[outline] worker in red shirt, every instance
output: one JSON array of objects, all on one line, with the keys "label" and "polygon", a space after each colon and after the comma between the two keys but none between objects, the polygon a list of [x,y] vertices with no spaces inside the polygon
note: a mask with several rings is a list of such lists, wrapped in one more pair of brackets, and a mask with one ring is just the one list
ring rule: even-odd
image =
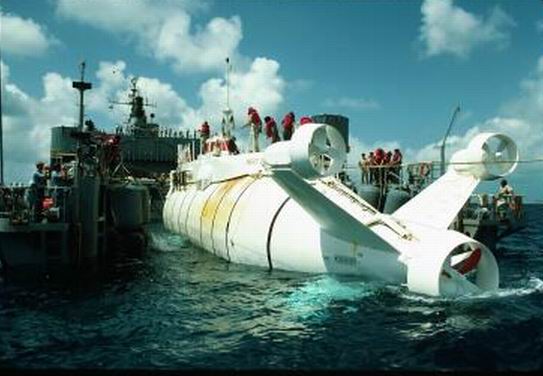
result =
[{"label": "worker in red shirt", "polygon": [[287,141],[291,139],[294,130],[295,120],[295,116],[293,112],[288,112],[284,117],[282,121],[283,131],[283,140]]},{"label": "worker in red shirt", "polygon": [[272,144],[276,142],[280,141],[276,122],[274,118],[267,115],[264,119],[265,123],[265,127],[266,137],[271,140]]},{"label": "worker in red shirt", "polygon": [[384,180],[384,181],[389,182],[391,181],[391,173],[390,175],[392,164],[392,153],[393,152],[389,151],[385,153],[383,164],[385,167],[383,168]]},{"label": "worker in red shirt", "polygon": [[376,181],[377,185],[381,186],[383,184],[384,176],[383,169],[382,167],[385,163],[385,153],[383,149],[381,148],[377,148],[374,153],[375,159],[376,173],[375,171]]},{"label": "worker in red shirt", "polygon": [[259,152],[259,135],[261,131],[262,122],[258,113],[253,107],[248,107],[248,116],[247,123],[243,126],[245,127],[249,126],[251,131],[251,136],[252,140],[251,151],[254,152]]}]

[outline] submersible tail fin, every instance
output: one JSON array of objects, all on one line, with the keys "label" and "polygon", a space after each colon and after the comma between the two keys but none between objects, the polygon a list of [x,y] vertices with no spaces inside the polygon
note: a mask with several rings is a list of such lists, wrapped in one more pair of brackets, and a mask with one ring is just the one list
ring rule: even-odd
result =
[{"label": "submersible tail fin", "polygon": [[432,295],[458,295],[497,289],[499,284],[499,270],[494,256],[486,246],[461,233],[447,229],[466,202],[477,185],[482,180],[492,180],[511,173],[517,165],[518,153],[515,143],[506,135],[491,133],[477,135],[466,148],[453,154],[451,166],[447,173],[420,193],[414,198],[396,211],[393,216],[421,235],[421,241],[414,250],[406,254],[405,260],[408,267],[407,284],[411,291]]},{"label": "submersible tail fin", "polygon": [[346,146],[340,133],[333,127],[323,124],[306,124],[295,132],[291,141],[278,142],[268,147],[264,154],[264,159],[272,174],[272,178],[317,221],[322,228],[330,234],[346,241],[385,251],[395,251],[391,245],[314,187],[307,179],[329,176],[340,171],[345,160],[346,152]]},{"label": "submersible tail fin", "polygon": [[441,229],[447,229],[481,180],[493,180],[509,174],[515,169],[518,162],[519,156],[516,145],[512,139],[505,135],[496,133],[482,133],[475,137],[466,148],[455,153],[451,159],[451,165],[445,174],[393,213],[395,218]]}]

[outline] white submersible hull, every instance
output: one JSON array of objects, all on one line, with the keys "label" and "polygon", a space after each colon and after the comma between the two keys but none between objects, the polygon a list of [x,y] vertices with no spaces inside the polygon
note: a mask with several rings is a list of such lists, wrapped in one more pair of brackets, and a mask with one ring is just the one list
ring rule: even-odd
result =
[{"label": "white submersible hull", "polygon": [[454,163],[445,175],[391,215],[383,215],[332,176],[341,169],[345,161],[345,143],[337,130],[325,124],[306,124],[295,132],[292,140],[273,144],[262,153],[215,156],[208,154],[199,156],[197,160],[179,164],[178,169],[171,174],[171,186],[162,212],[166,229],[187,237],[192,243],[229,261],[275,269],[317,273],[332,273],[361,276],[365,278],[406,285],[411,291],[432,295],[458,295],[496,289],[499,284],[499,272],[494,256],[484,245],[461,233],[446,229],[481,179],[494,179],[509,173],[515,168],[519,156],[514,142],[506,136],[498,134],[480,134],[467,147],[453,156]]}]

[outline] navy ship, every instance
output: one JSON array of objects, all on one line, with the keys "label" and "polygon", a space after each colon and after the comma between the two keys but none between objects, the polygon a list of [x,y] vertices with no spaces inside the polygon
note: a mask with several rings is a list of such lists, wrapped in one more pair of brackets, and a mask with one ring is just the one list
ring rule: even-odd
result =
[{"label": "navy ship", "polygon": [[[437,161],[410,163],[392,167],[382,166],[368,166],[367,180],[362,182],[358,189],[360,196],[378,210],[386,214],[392,213],[446,173],[445,150],[446,141],[460,108],[458,105],[454,110],[446,132],[441,144],[441,160]],[[523,196],[517,193],[505,195],[473,192],[469,197],[449,228],[463,233],[483,243],[495,252],[497,244],[500,240],[522,229],[526,226],[523,203]],[[495,145],[497,152],[512,160],[517,156],[508,155],[508,144],[502,141]],[[454,168],[454,164],[448,163],[449,168]]]},{"label": "navy ship", "polygon": [[0,267],[5,271],[29,268],[37,268],[44,271],[93,269],[115,255],[139,254],[146,248],[148,236],[147,225],[153,221],[153,213],[160,215],[164,196],[163,185],[167,189],[164,172],[171,170],[176,164],[178,144],[199,150],[199,143],[194,135],[161,129],[158,124],[148,120],[143,108],[145,104],[137,89],[135,79],[127,104],[132,106],[127,126],[114,132],[105,132],[97,129],[92,120],[84,121],[84,92],[93,88],[92,84],[84,80],[85,63],[81,64],[81,80],[73,82],[73,88],[80,92],[79,121],[77,126],[59,126],[51,129],[50,165],[62,178],[53,185],[38,187],[32,184],[22,184],[0,185]]}]

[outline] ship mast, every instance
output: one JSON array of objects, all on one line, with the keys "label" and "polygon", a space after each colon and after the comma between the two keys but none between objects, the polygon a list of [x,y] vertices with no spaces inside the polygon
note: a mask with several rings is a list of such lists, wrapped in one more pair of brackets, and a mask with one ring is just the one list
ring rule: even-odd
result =
[{"label": "ship mast", "polygon": [[443,175],[445,172],[445,151],[446,141],[452,128],[452,126],[460,109],[460,105],[457,105],[454,110],[449,124],[441,145],[440,150],[440,175]]},{"label": "ship mast", "polygon": [[86,64],[83,60],[80,65],[80,77],[81,77],[80,81],[76,81],[72,82],[72,87],[78,90],[80,94],[79,115],[79,119],[78,130],[81,131],[83,130],[84,110],[84,94],[85,90],[88,90],[92,88],[92,84],[84,81],[84,75]]},{"label": "ship mast", "polygon": [[229,109],[229,75],[231,67],[229,57],[227,57],[226,60],[226,70],[225,74],[226,78],[226,108]]},{"label": "ship mast", "polygon": [[222,126],[222,131],[223,135],[227,137],[231,137],[231,132],[235,126],[234,120],[233,113],[230,107],[229,100],[230,102],[230,72],[232,68],[231,66],[229,57],[227,57],[225,61],[226,63],[225,73],[226,95],[226,108],[223,112],[223,117],[221,122]]}]

